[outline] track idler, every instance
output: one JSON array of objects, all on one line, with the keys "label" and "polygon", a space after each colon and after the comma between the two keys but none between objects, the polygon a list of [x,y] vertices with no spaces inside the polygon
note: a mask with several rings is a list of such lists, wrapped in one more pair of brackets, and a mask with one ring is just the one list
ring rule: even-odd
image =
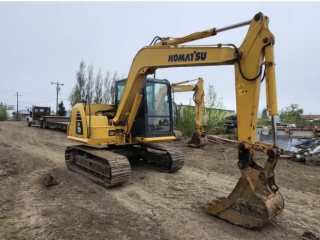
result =
[{"label": "track idler", "polygon": [[192,147],[203,147],[207,145],[208,143],[208,139],[206,133],[197,134],[199,133],[196,131],[195,131],[192,136],[191,140],[188,143],[187,141],[187,145],[191,146]]},{"label": "track idler", "polygon": [[278,189],[277,185],[275,183],[273,170],[280,154],[276,151],[276,156],[269,157],[264,168],[261,167],[253,161],[251,167],[240,160],[238,164],[242,174],[235,188],[228,197],[221,197],[210,202],[203,206],[200,206],[201,209],[211,214],[215,215],[232,223],[238,225],[248,228],[254,228],[261,227],[279,214],[284,208],[284,200]]}]

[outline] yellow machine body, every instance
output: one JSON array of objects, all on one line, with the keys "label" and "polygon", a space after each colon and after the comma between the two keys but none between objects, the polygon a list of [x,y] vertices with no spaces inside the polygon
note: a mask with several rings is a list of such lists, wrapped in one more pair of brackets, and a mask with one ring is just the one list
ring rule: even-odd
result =
[{"label": "yellow machine body", "polygon": [[[158,139],[150,138],[142,138],[136,137],[128,138],[130,142],[120,134],[118,132],[122,132],[126,130],[126,126],[115,126],[112,121],[108,121],[108,119],[103,114],[94,112],[110,110],[114,108],[114,105],[98,104],[92,104],[78,103],[73,107],[71,119],[72,123],[68,127],[67,131],[68,139],[88,144],[94,146],[116,145],[140,143],[166,142],[175,140],[174,136],[160,137],[156,138]],[[90,128],[88,127],[90,121]]]}]

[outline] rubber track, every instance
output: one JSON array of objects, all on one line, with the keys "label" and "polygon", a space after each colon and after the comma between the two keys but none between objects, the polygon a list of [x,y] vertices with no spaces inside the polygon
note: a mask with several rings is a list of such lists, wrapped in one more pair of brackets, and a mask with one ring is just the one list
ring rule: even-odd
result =
[{"label": "rubber track", "polygon": [[[181,151],[182,150],[180,150],[176,148],[162,146],[155,144],[143,144],[140,146],[158,150],[166,151],[168,155],[169,155],[172,162],[171,161],[170,168],[168,169],[163,168],[160,166],[156,166],[153,164],[151,159],[151,164],[143,163],[140,164],[142,165],[151,168],[155,169],[162,172],[168,172],[170,173],[175,172],[182,168],[184,166],[184,162],[185,158]],[[158,165],[159,165],[159,163],[155,164]]]},{"label": "rubber track", "polygon": [[184,160],[185,160],[184,156],[180,150],[175,148],[167,148],[167,152],[169,153],[172,160],[171,169],[170,167],[169,172],[173,172],[177,171],[183,167],[184,165]]},{"label": "rubber track", "polygon": [[82,175],[86,177],[92,181],[106,188],[113,187],[122,184],[126,182],[130,179],[131,171],[130,163],[126,157],[122,155],[114,153],[102,148],[103,149],[94,148],[81,145],[77,146],[67,147],[66,152],[66,156],[72,152],[77,149],[90,154],[96,156],[105,161],[105,164],[109,165],[111,169],[111,179],[104,176],[102,179],[101,174],[92,170],[76,164],[72,159],[66,160],[66,164],[69,169]]}]

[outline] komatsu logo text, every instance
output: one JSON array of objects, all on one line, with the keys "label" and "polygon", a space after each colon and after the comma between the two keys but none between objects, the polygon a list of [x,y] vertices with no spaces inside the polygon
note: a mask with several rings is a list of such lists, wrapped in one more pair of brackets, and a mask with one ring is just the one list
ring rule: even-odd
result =
[{"label": "komatsu logo text", "polygon": [[194,61],[192,60],[199,61],[199,60],[203,61],[205,60],[207,56],[207,52],[199,52],[195,51],[192,53],[185,54],[181,54],[169,55],[168,58],[168,62],[190,61]]}]

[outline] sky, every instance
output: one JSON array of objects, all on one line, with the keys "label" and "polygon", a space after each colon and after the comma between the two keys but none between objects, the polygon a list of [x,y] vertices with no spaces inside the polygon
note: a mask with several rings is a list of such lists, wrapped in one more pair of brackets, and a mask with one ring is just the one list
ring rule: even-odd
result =
[{"label": "sky", "polygon": [[[93,64],[95,76],[100,68],[104,77],[108,71],[112,74],[116,71],[122,78],[128,75],[133,58],[142,47],[149,45],[155,36],[168,37],[180,37],[211,28],[220,28],[252,19],[256,13],[261,12],[270,18],[269,28],[275,37],[274,54],[275,52],[278,105],[279,110],[294,103],[304,110],[304,114],[320,114],[319,103],[320,77],[320,29],[320,2],[216,2],[212,1],[198,2],[169,2],[164,2],[0,2],[0,101],[16,108],[18,91],[19,110],[35,105],[50,106],[54,111],[56,107],[56,86],[51,82],[65,84],[60,87],[59,101],[63,101],[66,108],[71,109],[68,97],[76,83],[76,73],[82,60],[88,65]],[[216,66],[210,67],[167,68],[156,70],[156,78],[167,79],[172,83],[203,77],[206,89],[210,83],[227,110],[236,110],[234,66]],[[239,47],[247,32],[248,26],[220,33],[216,36],[193,42],[197,44],[232,43]],[[188,104],[193,93],[175,93],[176,104]],[[265,84],[262,84],[259,107],[260,112],[266,105]]]}]

